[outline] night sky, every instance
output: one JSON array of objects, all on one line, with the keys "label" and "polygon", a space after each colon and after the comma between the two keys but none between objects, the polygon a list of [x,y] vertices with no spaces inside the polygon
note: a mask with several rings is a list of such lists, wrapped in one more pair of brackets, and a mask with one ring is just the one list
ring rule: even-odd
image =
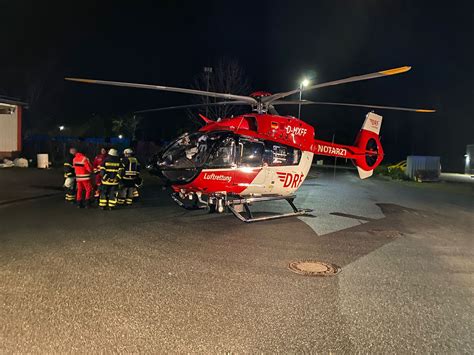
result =
[{"label": "night sky", "polygon": [[[302,77],[312,75],[313,81],[322,82],[411,64],[413,69],[406,74],[305,93],[303,98],[322,101],[337,101],[438,109],[436,114],[421,114],[391,111],[375,111],[383,115],[382,140],[389,161],[397,161],[408,154],[441,155],[444,170],[462,170],[466,145],[474,142],[474,1],[456,1],[252,1],[41,1],[1,0],[0,94],[26,99],[40,91],[34,110],[40,114],[27,116],[27,125],[33,126],[43,119],[45,124],[74,124],[93,115],[114,115],[155,107],[192,103],[194,99],[188,95],[78,84],[63,81],[63,77],[69,76],[189,87],[194,76],[222,57],[237,59],[245,70],[255,91],[263,90],[275,93],[296,88]],[[330,140],[334,133],[338,143],[351,144],[368,109],[305,106],[301,118],[316,126],[317,137]],[[184,112],[175,111],[149,115],[146,119],[146,139],[167,138],[188,120]],[[281,114],[297,115],[297,107],[280,109]]]}]

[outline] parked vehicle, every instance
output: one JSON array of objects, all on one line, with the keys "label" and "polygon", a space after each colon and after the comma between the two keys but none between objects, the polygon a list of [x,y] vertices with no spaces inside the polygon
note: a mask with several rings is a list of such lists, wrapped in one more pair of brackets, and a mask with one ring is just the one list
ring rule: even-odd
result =
[{"label": "parked vehicle", "polygon": [[399,169],[403,172],[407,171],[406,170],[407,165],[407,161],[405,160],[403,160],[399,162],[399,163],[388,166],[388,172],[391,172],[395,170],[395,169]]}]

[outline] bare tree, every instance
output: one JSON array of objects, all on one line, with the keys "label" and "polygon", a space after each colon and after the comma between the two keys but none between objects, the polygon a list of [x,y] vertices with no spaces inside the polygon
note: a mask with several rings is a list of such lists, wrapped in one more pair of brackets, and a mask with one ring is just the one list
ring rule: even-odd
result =
[{"label": "bare tree", "polygon": [[[236,59],[221,58],[211,72],[203,72],[197,75],[194,79],[192,87],[199,90],[210,91],[224,93],[229,93],[241,95],[249,95],[251,89],[249,80],[245,74],[244,70]],[[214,119],[229,117],[242,111],[242,107],[231,105],[213,106],[207,108],[202,108],[197,112],[204,114],[207,112],[209,118]],[[202,96],[196,99],[196,103],[202,104],[218,102],[222,100]],[[190,115],[195,119],[195,113],[189,111]]]},{"label": "bare tree", "polygon": [[24,99],[28,102],[30,111],[41,111],[52,104],[56,102],[57,96],[61,92],[63,80],[58,76],[59,60],[56,53],[51,53],[48,57],[37,61],[37,63],[24,73],[25,89],[25,95]]},{"label": "bare tree", "polygon": [[59,73],[59,60],[53,53],[44,58],[22,72],[20,77],[23,76],[22,90],[21,98],[28,103],[28,113],[24,131],[31,133],[39,132],[44,134],[46,130],[53,129],[58,115],[60,100],[57,99],[62,93],[63,81]]},{"label": "bare tree", "polygon": [[136,140],[136,133],[142,117],[132,114],[121,116],[116,119],[112,121],[112,130],[116,135],[122,134],[129,138],[133,141]]}]

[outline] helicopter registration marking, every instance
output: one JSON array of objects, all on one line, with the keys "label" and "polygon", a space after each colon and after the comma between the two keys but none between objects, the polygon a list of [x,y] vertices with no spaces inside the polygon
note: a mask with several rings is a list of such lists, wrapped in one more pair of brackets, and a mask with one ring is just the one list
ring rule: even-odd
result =
[{"label": "helicopter registration marking", "polygon": [[304,136],[306,135],[308,130],[305,128],[298,127],[286,126],[286,133],[289,134],[293,134],[299,136]]},{"label": "helicopter registration marking", "polygon": [[344,148],[340,148],[323,145],[318,144],[318,153],[332,154],[335,155],[342,156],[346,156],[347,154],[347,150]]},{"label": "helicopter registration marking", "polygon": [[205,173],[204,174],[203,179],[206,180],[220,181],[229,182],[232,180],[232,177],[230,176],[219,174],[209,173],[211,174]]}]

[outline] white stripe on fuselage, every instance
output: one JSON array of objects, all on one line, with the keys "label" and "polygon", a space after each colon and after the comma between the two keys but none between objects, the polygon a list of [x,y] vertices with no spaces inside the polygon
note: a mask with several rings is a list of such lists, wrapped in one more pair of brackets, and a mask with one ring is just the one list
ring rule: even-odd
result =
[{"label": "white stripe on fuselage", "polygon": [[[252,167],[239,167],[227,168],[203,169],[202,172],[213,176],[207,180],[216,180],[223,181],[225,176],[231,179],[233,183],[246,188],[240,194],[242,195],[282,195],[284,196],[294,194],[303,183],[307,176],[311,166],[313,158],[313,153],[309,152],[302,152],[302,156],[298,165],[274,166]],[[259,171],[253,180],[249,182],[243,181],[237,181],[237,177],[231,178],[228,175],[220,175],[220,173],[231,172],[249,173]]]},{"label": "white stripe on fuselage", "polygon": [[[262,195],[268,194],[275,195],[290,195],[295,193],[307,177],[309,171],[313,160],[313,153],[309,152],[302,152],[302,156],[299,164],[290,166],[264,166],[254,179],[240,195],[253,195],[251,194]],[[280,178],[284,176],[283,180]]]}]

